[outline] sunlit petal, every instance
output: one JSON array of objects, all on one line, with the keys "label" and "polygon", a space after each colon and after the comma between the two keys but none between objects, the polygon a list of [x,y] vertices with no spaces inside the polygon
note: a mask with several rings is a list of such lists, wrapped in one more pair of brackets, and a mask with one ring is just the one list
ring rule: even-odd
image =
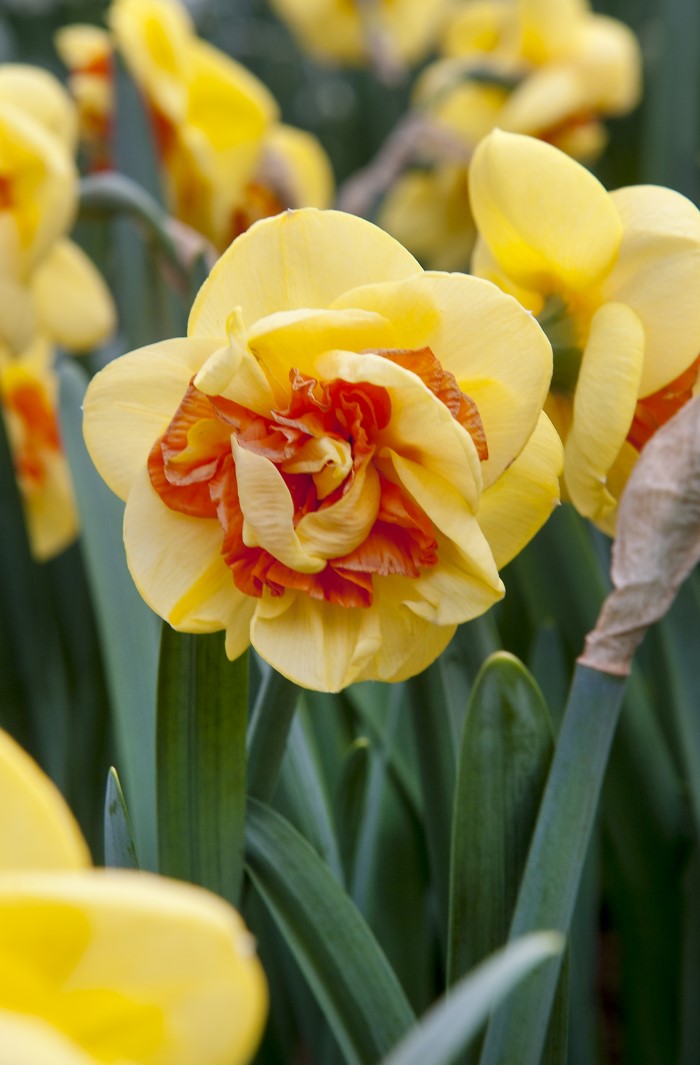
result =
[{"label": "sunlit petal", "polygon": [[116,310],[107,285],[93,263],[77,245],[67,238],[56,242],[31,275],[31,289],[42,326],[57,343],[68,350],[77,353],[89,350],[109,337],[116,324]]}]

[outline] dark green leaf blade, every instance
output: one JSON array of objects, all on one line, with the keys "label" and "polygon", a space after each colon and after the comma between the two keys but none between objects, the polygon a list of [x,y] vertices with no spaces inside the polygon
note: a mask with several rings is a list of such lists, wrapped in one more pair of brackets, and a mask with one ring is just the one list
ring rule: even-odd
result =
[{"label": "dark green leaf blade", "polygon": [[111,766],[107,778],[104,813],[104,844],[105,866],[115,868],[138,869],[138,863],[129,816],[116,769]]},{"label": "dark green leaf blade", "polygon": [[416,1020],[392,969],[357,908],[313,849],[282,816],[254,799],[249,802],[246,836],[247,867],[252,880],[277,923],[324,1012],[350,1065],[372,1065],[392,1048]]}]

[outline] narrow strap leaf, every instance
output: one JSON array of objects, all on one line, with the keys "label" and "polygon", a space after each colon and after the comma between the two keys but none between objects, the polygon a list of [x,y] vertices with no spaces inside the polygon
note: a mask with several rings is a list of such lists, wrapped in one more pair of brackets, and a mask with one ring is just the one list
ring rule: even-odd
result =
[{"label": "narrow strap leaf", "polygon": [[177,633],[164,623],[162,632],[158,692],[157,762],[160,862],[161,872],[208,887],[236,905],[239,897],[242,875],[246,780],[245,735],[247,719],[248,662],[246,653],[232,663],[226,658],[221,634],[191,635]]},{"label": "narrow strap leaf", "polygon": [[84,371],[74,363],[66,361],[60,365],[62,437],[72,473],[82,528],[82,542],[88,576],[93,596],[113,711],[119,768],[132,818],[140,865],[151,870],[157,867],[155,785],[155,717],[158,635],[157,620],[140,597],[128,572],[122,539],[123,505],[104,484],[93,466],[82,437],[81,408],[87,381]]},{"label": "narrow strap leaf", "polygon": [[[542,932],[527,936],[513,942],[483,963],[454,986],[423,1018],[413,1030],[380,1065],[451,1065],[458,1054],[466,1048],[485,1022],[493,1008],[506,997],[521,980],[546,960],[561,953],[563,942],[562,937],[552,932]],[[513,1065],[520,1059],[514,1058],[509,1065]]]},{"label": "narrow strap leaf", "polygon": [[264,804],[250,800],[246,830],[247,869],[257,889],[279,927],[317,999],[350,1065],[372,1065],[391,1049],[413,1024],[415,1017],[398,980],[360,912],[313,849],[285,819]]},{"label": "narrow strap leaf", "polygon": [[273,796],[281,763],[286,747],[287,739],[299,697],[299,687],[263,662],[264,674],[251,714],[247,735],[248,759],[248,791],[250,795],[266,802]]},{"label": "narrow strap leaf", "polygon": [[[578,664],[533,837],[510,931],[511,940],[536,929],[548,928],[567,933],[570,924],[596,813],[603,778],[624,692],[624,678],[601,673]],[[542,1051],[559,974],[560,964],[553,961],[524,982],[506,1006],[496,1010],[489,1026],[480,1065],[538,1065]]]},{"label": "narrow strap leaf", "polygon": [[138,869],[138,864],[129,815],[116,769],[112,766],[108,773],[105,797],[104,818],[104,854],[105,866],[115,868]]}]

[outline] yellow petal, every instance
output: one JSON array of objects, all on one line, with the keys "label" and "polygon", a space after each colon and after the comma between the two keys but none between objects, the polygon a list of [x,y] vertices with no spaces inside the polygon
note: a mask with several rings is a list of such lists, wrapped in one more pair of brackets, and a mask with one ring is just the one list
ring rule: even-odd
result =
[{"label": "yellow petal", "polygon": [[200,889],[146,874],[111,870],[79,873],[6,875],[0,888],[0,953],[3,957],[3,999],[13,996],[21,1013],[45,1015],[65,1036],[98,1061],[130,1061],[150,1065],[244,1065],[252,1056],[260,1037],[267,1007],[266,985],[250,937],[236,912],[220,899]]},{"label": "yellow petal", "polygon": [[575,393],[572,425],[565,447],[565,481],[571,500],[582,515],[596,522],[605,520],[617,504],[607,488],[607,475],[624,442],[630,427],[636,406],[644,356],[644,331],[642,323],[630,308],[622,304],[610,303],[599,308],[592,320],[589,338],[584,354]]},{"label": "yellow petal", "polygon": [[616,114],[625,113],[636,105],[641,95],[642,63],[639,40],[630,28],[618,20],[599,15],[595,15],[587,19],[582,27],[576,51],[575,61],[583,81],[587,82],[596,93],[596,108],[606,114]]},{"label": "yellow petal", "polygon": [[465,550],[448,541],[439,541],[439,564],[426,570],[415,580],[402,577],[390,578],[393,592],[400,596],[402,604],[418,616],[438,627],[454,625],[481,615],[504,596],[504,585],[498,576],[485,575],[478,556],[478,550],[489,555],[492,573],[496,573],[492,557],[479,528],[475,521],[465,533]]},{"label": "yellow petal", "polygon": [[83,431],[88,450],[100,474],[115,494],[126,499],[135,476],[145,469],[149,453],[156,440],[165,432],[185,393],[191,379],[220,345],[215,341],[178,338],[140,348],[112,362],[93,378],[85,395]]},{"label": "yellow petal", "polygon": [[496,565],[500,569],[519,553],[548,519],[559,500],[559,479],[563,464],[563,452],[561,440],[546,415],[541,414],[536,428],[529,441],[516,459],[482,495],[477,520],[493,554]]},{"label": "yellow petal", "polygon": [[54,557],[73,543],[78,535],[79,525],[70,472],[63,452],[46,451],[43,455],[44,473],[41,484],[30,491],[22,493],[22,498],[32,554],[38,561],[45,561]]},{"label": "yellow petal", "polygon": [[62,142],[68,152],[72,153],[75,149],[77,137],[77,111],[69,95],[57,79],[46,70],[29,65],[6,63],[0,66],[0,106],[5,102],[11,103],[39,122],[48,132]]},{"label": "yellow petal", "polygon": [[301,573],[316,573],[325,568],[325,562],[307,542],[307,549],[294,526],[294,506],[289,490],[276,466],[268,459],[239,445],[238,440],[233,436],[232,442],[241,511],[244,518],[243,540],[246,546],[263,548],[284,564]]},{"label": "yellow petal", "polygon": [[475,154],[470,169],[470,191],[473,214],[482,237],[502,269],[521,285],[551,291],[563,287],[575,290],[584,289],[602,280],[616,259],[622,235],[622,225],[613,201],[600,183],[583,167],[545,142],[496,130],[482,141]]},{"label": "yellow petal", "polygon": [[361,284],[377,281],[397,280],[420,272],[420,267],[413,257],[386,233],[364,220],[338,212],[319,212],[311,207],[260,221],[239,237],[217,262],[194,302],[188,325],[188,335],[196,337],[225,337],[225,322],[233,306],[240,305],[248,328],[260,318],[279,311],[306,308],[327,308],[344,292]]},{"label": "yellow petal", "polygon": [[517,0],[521,37],[521,50],[523,55],[534,63],[541,63],[571,50],[574,46],[582,24],[589,11],[586,0]]},{"label": "yellow petal", "polygon": [[594,107],[597,95],[595,83],[581,76],[575,66],[561,63],[533,71],[510,95],[499,116],[498,123],[501,129],[516,133],[542,135],[569,119],[575,118]]},{"label": "yellow petal", "polygon": [[112,47],[109,33],[102,28],[91,24],[78,23],[59,27],[54,36],[54,45],[61,60],[70,71],[83,69],[105,61],[111,57]]},{"label": "yellow petal", "polygon": [[125,511],[124,536],[128,566],[139,592],[151,608],[177,630],[196,633],[229,629],[247,633],[250,617],[256,601],[236,589],[232,575],[220,554],[224,534],[217,519],[194,518],[171,510],[164,505],[152,487],[145,466],[134,480]]},{"label": "yellow petal", "polygon": [[400,682],[422,671],[435,661],[449,643],[456,629],[454,625],[440,626],[426,620],[404,605],[399,591],[382,581],[377,586],[374,608],[380,624],[381,641],[375,653],[357,676],[355,681],[376,680],[388,682]]},{"label": "yellow petal", "polygon": [[[454,374],[461,389],[476,402],[483,423],[490,457],[480,465],[485,485],[492,483],[519,452],[534,429],[548,390],[551,375],[552,357],[550,345],[539,326],[514,299],[509,298],[488,282],[466,275],[425,273],[396,284],[368,286],[350,292],[337,303],[353,304],[373,310],[391,322],[395,331],[393,346],[415,349],[428,345],[445,370]],[[425,438],[416,425],[417,439]]]},{"label": "yellow petal", "polygon": [[38,326],[35,306],[27,288],[19,284],[10,276],[2,276],[0,280],[0,341],[9,348],[12,353],[18,355],[25,352],[36,336]]},{"label": "yellow petal", "polygon": [[0,872],[4,873],[8,870],[45,870],[60,869],[69,870],[90,867],[89,852],[74,817],[56,787],[36,764],[8,734],[0,730]]},{"label": "yellow petal", "polygon": [[453,417],[446,406],[434,396],[416,375],[389,360],[373,354],[357,355],[344,352],[335,352],[319,358],[319,368],[325,378],[338,377],[351,383],[367,381],[388,389],[391,401],[391,419],[386,428],[373,434],[379,460],[385,453],[395,452],[416,461],[429,472],[452,484],[472,509],[476,510],[481,489],[481,470],[475,447],[469,434]]},{"label": "yellow petal", "polygon": [[485,241],[481,237],[477,237],[471,261],[471,273],[493,283],[504,292],[512,296],[527,310],[535,316],[539,315],[545,305],[545,296],[537,290],[526,288],[516,283],[512,277],[505,272],[494,257]]},{"label": "yellow petal", "polygon": [[317,138],[306,131],[276,122],[265,137],[264,150],[269,158],[273,173],[280,171],[281,185],[284,191],[289,191],[290,206],[328,208],[332,201],[334,189],[334,178],[330,160]]},{"label": "yellow petal", "polygon": [[0,1010],[0,1065],[72,1065],[97,1065],[97,1059],[83,1052],[72,1040],[68,1039],[50,1024],[38,1017]]},{"label": "yellow petal", "polygon": [[466,56],[493,51],[497,46],[508,23],[512,18],[512,9],[510,4],[495,3],[491,0],[473,0],[458,10],[450,21],[442,41],[442,47],[445,54],[452,56]]},{"label": "yellow petal", "polygon": [[120,52],[137,84],[155,106],[173,122],[181,121],[185,116],[187,105],[186,77],[188,44],[194,32],[190,17],[185,6],[170,0],[115,0],[109,10],[109,24]]},{"label": "yellow petal", "polygon": [[377,517],[381,493],[378,474],[372,464],[368,463],[357,469],[350,487],[338,501],[303,516],[298,523],[296,531],[301,543],[313,557],[329,559],[341,557],[352,552],[365,541]]},{"label": "yellow petal", "polygon": [[303,687],[321,691],[338,691],[354,682],[380,647],[382,637],[378,615],[374,609],[348,608],[287,591],[276,600],[266,594],[260,601],[251,624],[251,640],[257,652],[279,672]]},{"label": "yellow petal", "polygon": [[248,342],[251,350],[274,385],[280,402],[284,402],[289,393],[289,376],[292,367],[309,376],[317,376],[316,361],[319,355],[336,348],[360,351],[364,349],[396,346],[393,324],[377,312],[350,308],[327,310],[281,310],[257,321],[248,333]]},{"label": "yellow petal", "polygon": [[627,303],[643,323],[645,335],[645,359],[640,388],[640,396],[649,395],[677,377],[692,363],[700,350],[700,300],[696,297],[700,289],[700,212],[689,200],[673,190],[649,186],[620,189],[611,195],[624,225],[624,234],[619,258],[604,287],[604,298]]},{"label": "yellow petal", "polygon": [[3,176],[7,184],[9,208],[0,213],[3,223],[2,247],[15,242],[16,263],[8,263],[7,269],[15,267],[24,277],[58,237],[62,236],[71,224],[77,200],[77,174],[73,160],[64,145],[32,116],[9,102],[0,104],[0,154],[3,160]]},{"label": "yellow petal", "polygon": [[64,239],[56,242],[34,271],[31,280],[31,288],[41,325],[58,344],[75,353],[87,351],[108,338],[115,328],[116,312],[110,292],[100,273],[85,253],[72,241]]}]

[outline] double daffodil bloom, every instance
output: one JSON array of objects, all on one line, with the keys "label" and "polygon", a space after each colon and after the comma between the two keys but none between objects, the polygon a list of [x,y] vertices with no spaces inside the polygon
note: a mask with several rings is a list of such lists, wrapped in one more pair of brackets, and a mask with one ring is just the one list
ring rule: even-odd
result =
[{"label": "double daffodil bloom", "polygon": [[321,60],[356,66],[365,65],[372,59],[394,61],[411,64],[420,60],[435,44],[451,6],[450,0],[272,0],[272,6],[281,19],[288,23],[304,48]]},{"label": "double daffodil bloom", "polygon": [[461,275],[424,273],[414,258],[384,232],[355,216],[304,209],[259,222],[232,244],[204,284],[191,311],[187,338],[164,341],[119,358],[94,378],[86,394],[84,428],[88,448],[103,478],[126,502],[124,533],[129,568],[143,597],[174,628],[195,633],[226,630],[226,653],[234,659],[251,643],[276,669],[306,687],[335,691],[359,679],[400,680],[421,670],[445,648],[458,624],[485,611],[504,594],[498,571],[546,521],[557,498],[562,445],[542,410],[551,374],[551,348],[533,317],[487,282]]},{"label": "double daffodil bloom", "polygon": [[[607,140],[602,118],[627,112],[636,105],[640,92],[640,50],[632,31],[616,20],[593,14],[584,0],[473,0],[462,7],[446,34],[444,44],[448,57],[430,65],[417,82],[413,104],[453,140],[450,156],[431,158],[431,169],[406,172],[387,193],[379,222],[431,267],[443,267],[448,248],[450,268],[466,266],[473,246],[473,230],[466,178],[467,159],[481,139],[496,127],[545,139],[573,157],[590,161],[600,154]],[[465,156],[460,169],[456,166],[455,151],[460,144]]]},{"label": "double daffodil bloom", "polygon": [[219,898],[201,889],[144,873],[91,869],[88,849],[71,814],[57,790],[22,749],[4,732],[0,736],[0,1065],[169,1065],[243,1065],[251,1059],[260,1037],[267,1005],[265,980],[250,937],[237,913]]},{"label": "double daffodil bloom", "polygon": [[[115,0],[108,13],[113,38],[146,102],[152,120],[162,167],[167,202],[171,213],[206,236],[221,251],[256,219],[274,214],[289,206],[327,206],[332,196],[333,180],[329,161],[317,140],[311,135],[279,124],[277,103],[262,83],[236,61],[197,37],[188,12],[177,0]],[[71,58],[71,41],[63,35],[64,56]],[[72,53],[77,62],[82,54],[79,36]]]},{"label": "double daffodil bloom", "polygon": [[700,211],[680,194],[665,188],[646,186],[624,188],[609,194],[587,170],[548,144],[529,138],[497,131],[481,142],[470,170],[472,207],[480,235],[472,264],[475,273],[492,280],[537,315],[554,347],[554,374],[547,408],[565,442],[564,484],[575,507],[607,533],[614,534],[617,501],[639,453],[653,432],[690,399],[698,374],[700,344]]},{"label": "double daffodil bloom", "polygon": [[0,410],[5,418],[27,521],[32,553],[42,561],[64,549],[76,537],[77,521],[68,471],[61,451],[55,410],[57,389],[52,363],[55,343],[73,352],[87,351],[106,338],[114,327],[115,311],[108,289],[90,260],[66,235],[74,216],[77,199],[77,174],[72,158],[76,127],[75,109],[66,92],[52,76],[42,70],[15,64],[0,67]]},{"label": "double daffodil bloom", "polygon": [[77,107],[80,139],[86,151],[88,167],[93,170],[108,169],[111,165],[111,129],[114,106],[114,83],[112,45],[109,33],[103,28],[87,24],[76,24],[63,27],[57,31],[54,41],[58,55],[68,70],[68,87]]}]

